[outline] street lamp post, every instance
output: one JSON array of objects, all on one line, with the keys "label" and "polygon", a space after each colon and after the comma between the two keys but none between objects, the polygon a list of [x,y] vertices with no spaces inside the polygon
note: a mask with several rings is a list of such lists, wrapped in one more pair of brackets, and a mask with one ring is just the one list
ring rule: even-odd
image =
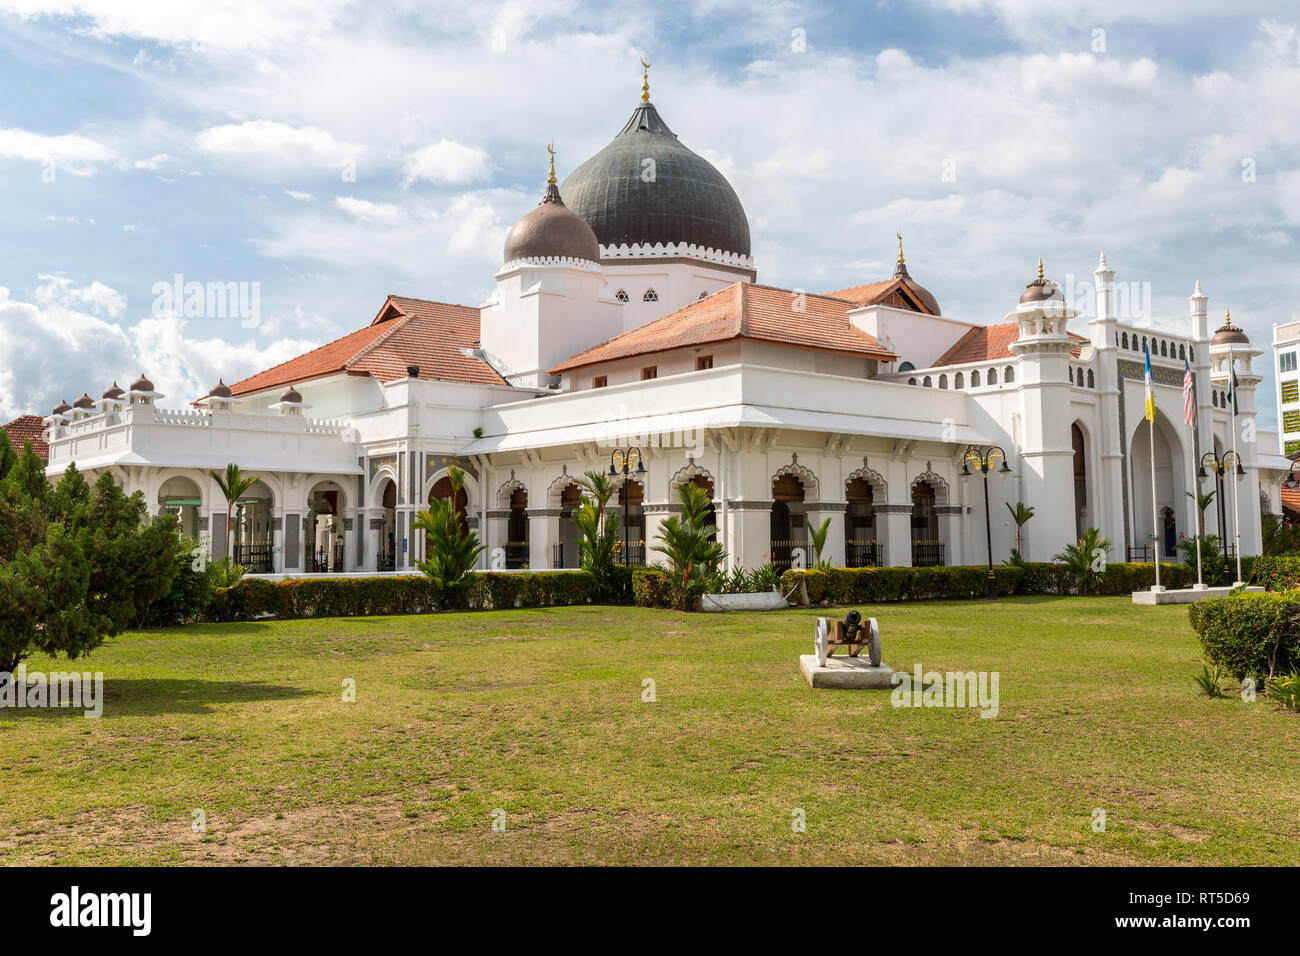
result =
[{"label": "street lamp post", "polygon": [[983,486],[986,522],[986,536],[988,571],[988,591],[990,599],[997,599],[996,582],[992,562],[991,527],[991,519],[989,503],[988,480],[989,472],[1001,462],[1001,466],[998,471],[1004,478],[1012,473],[1007,463],[1005,453],[998,445],[981,450],[969,445],[963,457],[963,466],[960,474],[961,478],[969,478],[973,473],[971,469],[972,464],[983,476]]},{"label": "street lamp post", "polygon": [[609,472],[610,477],[617,477],[621,474],[623,479],[622,494],[624,501],[624,532],[623,563],[626,568],[628,564],[629,549],[628,524],[630,501],[630,495],[628,487],[628,477],[632,470],[632,465],[635,464],[635,473],[642,477],[646,472],[639,447],[634,447],[625,450],[616,448],[611,454],[611,462]]},{"label": "street lamp post", "polygon": [[[1231,470],[1238,482],[1246,476],[1240,459],[1235,451],[1229,450],[1218,456],[1212,451],[1207,451],[1203,456],[1197,474],[1198,479],[1208,478],[1207,468],[1220,479]],[[1240,585],[1242,581],[1242,570],[1240,548],[1240,536],[1237,494],[1234,485],[1234,530],[1237,572],[1235,585]],[[1222,499],[1220,501],[1220,531],[1225,532],[1223,516],[1224,512]]]}]

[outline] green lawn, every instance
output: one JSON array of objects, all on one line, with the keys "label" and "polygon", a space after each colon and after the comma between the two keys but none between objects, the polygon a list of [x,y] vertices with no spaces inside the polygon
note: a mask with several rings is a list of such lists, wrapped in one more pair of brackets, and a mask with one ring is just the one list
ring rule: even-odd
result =
[{"label": "green lawn", "polygon": [[[885,661],[896,669],[999,671],[1000,714],[984,720],[977,710],[893,708],[889,692],[810,690],[798,672],[797,655],[811,651],[813,611],[792,611],[742,617],[599,608],[200,626],[125,634],[74,665],[104,671],[107,706],[97,721],[66,711],[0,711],[0,858],[9,863],[521,863],[1300,864],[1300,721],[1264,701],[1206,700],[1190,682],[1201,655],[1183,608],[1134,608],[1127,599],[1028,598],[863,608],[881,619]],[[655,680],[657,702],[642,702],[642,679]],[[1092,832],[1093,808],[1106,810],[1106,832]],[[207,834],[191,830],[196,807],[206,813]],[[347,678],[356,681],[357,702],[341,700]],[[796,808],[806,815],[806,833],[791,830]],[[505,810],[505,832],[493,832],[492,813]],[[28,669],[68,669],[37,657]]]}]

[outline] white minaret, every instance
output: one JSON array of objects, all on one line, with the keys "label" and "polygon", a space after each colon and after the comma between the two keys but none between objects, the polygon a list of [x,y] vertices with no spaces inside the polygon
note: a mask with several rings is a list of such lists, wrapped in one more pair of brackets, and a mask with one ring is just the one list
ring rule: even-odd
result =
[{"label": "white minaret", "polygon": [[1087,485],[1093,513],[1088,516],[1090,524],[1098,528],[1113,542],[1124,542],[1124,502],[1122,492],[1124,476],[1124,448],[1125,436],[1119,426],[1122,385],[1118,368],[1118,324],[1115,312],[1115,275],[1102,251],[1094,273],[1096,314],[1090,323],[1100,407],[1097,441],[1094,446],[1097,460],[1087,460],[1084,467],[1092,471],[1087,476]]}]

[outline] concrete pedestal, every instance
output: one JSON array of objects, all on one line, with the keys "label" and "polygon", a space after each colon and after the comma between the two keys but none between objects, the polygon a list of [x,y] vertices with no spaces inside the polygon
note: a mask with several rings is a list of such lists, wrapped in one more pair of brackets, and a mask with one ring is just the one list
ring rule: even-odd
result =
[{"label": "concrete pedestal", "polygon": [[894,671],[886,665],[872,666],[866,657],[855,658],[836,656],[829,657],[824,666],[818,666],[816,654],[800,655],[800,669],[812,688],[859,689],[891,689],[894,685]]},{"label": "concrete pedestal", "polygon": [[[1132,604],[1144,605],[1188,604],[1207,598],[1218,598],[1227,596],[1235,589],[1231,587],[1193,587],[1182,589],[1163,589],[1132,592]],[[1259,593],[1266,590],[1258,585],[1244,588],[1247,593]]]}]

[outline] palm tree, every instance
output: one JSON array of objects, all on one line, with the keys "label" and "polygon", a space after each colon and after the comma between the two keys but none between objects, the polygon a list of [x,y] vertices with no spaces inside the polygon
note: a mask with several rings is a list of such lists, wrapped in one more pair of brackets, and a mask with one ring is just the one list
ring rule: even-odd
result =
[{"label": "palm tree", "polygon": [[822,556],[831,522],[829,517],[824,520],[819,528],[814,528],[809,518],[805,519],[815,556],[817,570],[825,570],[830,564],[829,560],[823,562]]},{"label": "palm tree", "polygon": [[1106,556],[1113,544],[1096,528],[1087,528],[1075,544],[1067,545],[1064,551],[1056,555],[1053,560],[1064,563],[1075,576],[1081,594],[1088,593],[1100,570],[1105,570]]},{"label": "palm tree", "polygon": [[706,590],[708,582],[725,556],[722,546],[712,539],[717,533],[716,527],[703,521],[711,504],[706,492],[693,484],[688,483],[678,486],[678,497],[683,507],[681,517],[672,516],[664,520],[656,537],[661,543],[653,548],[666,556],[669,566],[669,582],[677,607],[683,610],[692,610],[696,598]]},{"label": "palm tree", "polygon": [[238,465],[234,463],[228,463],[224,475],[214,471],[210,472],[211,477],[216,481],[227,502],[226,539],[226,557],[232,557],[233,543],[231,536],[231,527],[233,507],[237,501],[257,480],[256,475],[243,475]]},{"label": "palm tree", "polygon": [[618,553],[620,524],[616,513],[607,508],[616,488],[604,471],[590,470],[575,482],[587,493],[581,496],[580,505],[574,512],[572,518],[582,536],[579,546],[580,566],[594,576],[600,596],[607,598],[614,597],[614,570]]},{"label": "palm tree", "polygon": [[1214,500],[1216,492],[1213,490],[1204,494],[1199,493],[1195,494],[1189,491],[1185,492],[1186,496],[1195,500],[1199,516],[1199,525],[1197,532],[1203,535],[1205,526],[1205,513],[1212,504]]},{"label": "palm tree", "polygon": [[453,493],[447,498],[432,500],[428,509],[419,511],[411,526],[426,533],[426,558],[417,562],[417,566],[431,581],[443,607],[456,608],[463,606],[466,593],[474,581],[468,575],[484,548],[475,531],[465,531],[455,504],[463,486],[463,472],[454,466],[448,471]]},{"label": "palm tree", "polygon": [[1035,509],[1018,501],[1014,507],[1009,503],[1005,503],[1016,525],[1016,554],[1023,554],[1022,541],[1022,528],[1034,515]]}]

